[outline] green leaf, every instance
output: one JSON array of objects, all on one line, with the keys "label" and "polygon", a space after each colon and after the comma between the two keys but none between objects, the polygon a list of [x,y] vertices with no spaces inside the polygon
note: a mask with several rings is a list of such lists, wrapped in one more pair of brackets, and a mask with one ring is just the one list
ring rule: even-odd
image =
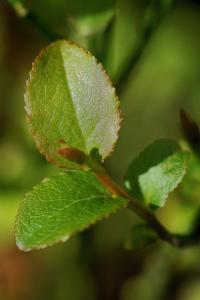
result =
[{"label": "green leaf", "polygon": [[126,249],[130,250],[134,250],[143,248],[150,245],[154,243],[158,240],[158,236],[157,233],[146,224],[138,224],[134,226],[133,226],[127,236],[125,241],[125,245]]},{"label": "green leaf", "polygon": [[143,152],[133,161],[128,170],[125,181],[125,186],[133,196],[151,206],[158,207],[162,207],[165,203],[169,193],[173,191],[181,181],[186,172],[188,157],[188,152],[182,151],[178,143],[172,140],[162,139],[157,141],[145,148]]},{"label": "green leaf", "polygon": [[77,162],[64,158],[59,154],[59,150],[64,147],[76,149],[88,155],[93,149],[97,149],[103,159],[110,154],[118,137],[118,133],[120,126],[120,120],[119,103],[115,91],[110,82],[108,77],[102,67],[90,53],[71,42],[63,40],[50,44],[35,60],[27,85],[25,98],[26,108],[31,127],[31,131],[40,150],[44,154],[48,160],[53,162],[57,165],[70,168],[80,168]]},{"label": "green leaf", "polygon": [[19,248],[26,251],[36,248],[43,248],[56,242],[66,240],[73,234],[86,228],[90,225],[114,212],[119,208],[126,205],[127,199],[118,198],[110,194],[106,188],[101,184],[93,173],[89,171],[70,170],[46,179],[42,183],[38,185],[30,192],[26,196],[20,207],[16,222],[16,241]]}]

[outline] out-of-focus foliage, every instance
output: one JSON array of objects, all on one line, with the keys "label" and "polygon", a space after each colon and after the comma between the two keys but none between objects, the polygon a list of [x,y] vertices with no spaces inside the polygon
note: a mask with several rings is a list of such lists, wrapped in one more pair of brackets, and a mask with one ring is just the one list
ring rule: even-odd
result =
[{"label": "out-of-focus foliage", "polygon": [[158,237],[155,231],[148,226],[148,225],[144,223],[142,224],[137,224],[131,228],[130,232],[127,235],[125,241],[125,247],[130,250],[139,250],[143,249],[143,248],[155,243],[158,239]]},{"label": "out-of-focus foliage", "polygon": [[181,200],[189,201],[193,203],[198,205],[199,203],[200,183],[200,162],[198,157],[194,156],[192,156],[189,161],[187,173],[185,179],[180,187],[179,191],[180,193],[180,197],[183,199]]},{"label": "out-of-focus foliage", "polygon": [[79,36],[89,36],[100,32],[105,29],[111,20],[114,14],[114,8],[116,0],[99,1],[85,0],[87,1],[75,0],[74,1],[68,0],[60,0],[56,1],[50,0],[35,1],[25,0],[9,0],[20,16],[25,16],[30,13],[34,13],[34,18],[49,32],[53,32],[53,33],[66,36],[69,34],[76,34]]},{"label": "out-of-focus foliage", "polygon": [[14,192],[6,193],[1,192],[0,197],[0,208],[1,206],[0,215],[0,243],[2,244],[7,243],[7,242],[12,240],[13,236],[12,237],[13,227],[13,218],[15,218],[16,212],[20,202],[23,194],[21,193]]},{"label": "out-of-focus foliage", "polygon": [[[97,225],[92,229],[70,240],[65,244],[58,245],[40,252],[28,254],[19,253],[14,246],[13,222],[18,203],[29,189],[43,178],[55,172],[37,152],[28,132],[25,118],[23,98],[26,78],[32,62],[41,49],[47,45],[48,40],[42,31],[37,29],[33,24],[25,19],[17,17],[9,5],[2,1],[0,7],[0,150],[1,157],[0,170],[0,187],[1,191],[0,202],[0,298],[4,300],[44,299],[53,300],[69,299],[74,300],[133,300],[199,300],[199,288],[200,276],[199,247],[182,250],[178,250],[159,243],[135,253],[124,249],[123,244],[124,237],[130,228],[140,220],[130,212],[125,210]],[[123,122],[117,149],[108,164],[110,171],[117,180],[121,181],[133,157],[148,144],[157,139],[182,137],[178,115],[181,108],[185,109],[194,119],[200,122],[200,62],[199,58],[200,48],[200,7],[198,1],[177,1],[170,13],[165,17],[152,37],[120,98],[123,111]],[[109,74],[116,80],[127,58],[133,51],[140,33],[140,27],[149,1],[118,0],[114,5],[108,1],[91,1],[92,8],[86,1],[80,1],[81,7],[77,5],[78,1],[46,1],[23,2],[45,29],[74,40],[90,49],[105,65]],[[193,158],[189,163],[189,172],[163,208],[157,211],[158,218],[173,232],[190,232],[198,212],[200,189],[199,181],[200,175],[198,158]],[[102,53],[104,48],[108,48],[106,58]],[[112,31],[108,28],[113,21]],[[65,7],[69,3],[70,10]],[[106,27],[107,34],[103,35]]]}]

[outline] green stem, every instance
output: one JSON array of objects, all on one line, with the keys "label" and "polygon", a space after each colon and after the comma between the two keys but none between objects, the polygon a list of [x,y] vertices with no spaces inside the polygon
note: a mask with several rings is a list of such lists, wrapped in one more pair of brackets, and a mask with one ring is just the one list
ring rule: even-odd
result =
[{"label": "green stem", "polygon": [[47,28],[47,26],[46,26],[36,17],[34,13],[30,12],[26,15],[26,19],[36,26],[36,27],[48,40],[52,42],[53,41],[57,40],[58,39],[62,39],[63,37],[55,33],[54,33]]},{"label": "green stem", "polygon": [[133,69],[143,54],[145,49],[158,26],[163,19],[165,15],[169,12],[173,5],[175,0],[153,0],[153,1],[150,6],[147,10],[145,14],[141,30],[141,34],[139,36],[136,47],[132,54],[125,63],[124,68],[119,77],[116,83],[117,88],[119,93],[123,90],[130,75]]},{"label": "green stem", "polygon": [[33,12],[29,10],[19,1],[15,1],[7,0],[14,9],[17,15],[27,20],[33,24],[38,30],[41,33],[50,41],[54,41],[54,40],[63,38],[63,37],[57,34],[52,32]]}]

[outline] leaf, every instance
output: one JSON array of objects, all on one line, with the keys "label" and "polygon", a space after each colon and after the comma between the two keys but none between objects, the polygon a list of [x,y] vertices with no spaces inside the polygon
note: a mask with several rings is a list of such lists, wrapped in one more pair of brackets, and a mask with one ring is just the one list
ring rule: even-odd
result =
[{"label": "leaf", "polygon": [[128,200],[115,197],[109,193],[92,172],[88,171],[70,170],[46,179],[26,195],[25,199],[22,203],[16,221],[16,240],[18,247],[22,250],[27,251],[36,248],[43,248],[56,242],[66,240],[72,235],[86,228],[90,225],[114,212],[119,208],[126,205]]},{"label": "leaf", "polygon": [[182,151],[178,143],[172,140],[162,139],[157,141],[145,148],[143,152],[133,161],[128,170],[125,181],[125,185],[131,194],[138,199],[147,203],[148,205],[156,207],[162,207],[165,203],[169,193],[173,191],[181,181],[186,172],[188,157],[188,152]]},{"label": "leaf", "polygon": [[50,161],[54,162],[56,165],[71,168],[79,168],[78,163],[62,157],[59,153],[59,149],[63,147],[63,142],[69,150],[69,148],[77,149],[88,155],[93,149],[97,149],[103,159],[109,155],[112,150],[117,139],[120,126],[120,120],[119,103],[115,91],[110,82],[108,77],[102,67],[90,53],[70,41],[61,40],[51,44],[35,60],[27,85],[25,98],[26,108],[31,127],[31,131],[40,150],[46,157]]},{"label": "leaf", "polygon": [[130,250],[134,250],[143,248],[150,245],[154,243],[158,240],[158,236],[157,233],[146,224],[138,224],[134,226],[133,226],[127,236],[125,241],[125,245],[126,249]]}]

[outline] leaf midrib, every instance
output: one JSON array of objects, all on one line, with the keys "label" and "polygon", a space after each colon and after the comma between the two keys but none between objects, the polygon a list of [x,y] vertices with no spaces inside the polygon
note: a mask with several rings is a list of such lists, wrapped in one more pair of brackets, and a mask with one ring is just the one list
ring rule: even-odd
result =
[{"label": "leaf midrib", "polygon": [[79,129],[80,133],[80,137],[82,141],[82,144],[84,149],[78,149],[84,151],[85,150],[87,153],[87,145],[85,141],[85,137],[81,128],[80,124],[79,123],[79,119],[76,110],[76,105],[74,103],[70,88],[69,81],[68,82],[68,77],[67,73],[65,69],[64,57],[62,52],[62,48],[59,44],[59,50],[61,61],[63,63],[61,63],[64,75],[66,75],[62,77],[65,78],[66,83],[66,87],[69,93],[69,98],[71,102],[72,105],[71,106],[73,110],[74,114],[78,129]]}]

